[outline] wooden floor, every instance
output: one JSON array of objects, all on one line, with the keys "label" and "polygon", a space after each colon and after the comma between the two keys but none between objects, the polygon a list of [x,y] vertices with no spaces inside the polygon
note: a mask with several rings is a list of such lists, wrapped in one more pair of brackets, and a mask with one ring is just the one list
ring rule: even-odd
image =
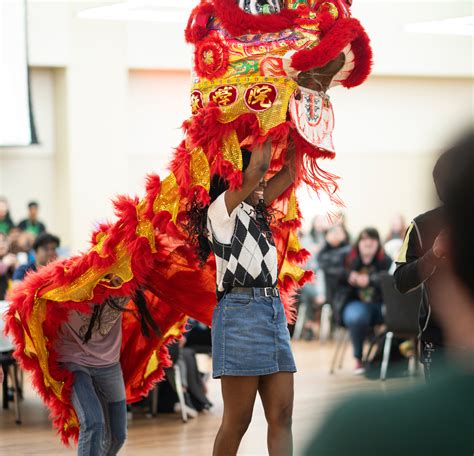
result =
[{"label": "wooden floor", "polygon": [[[344,368],[331,377],[328,373],[333,348],[331,344],[322,345],[317,342],[295,342],[294,351],[299,372],[295,375],[295,396],[294,425],[295,455],[301,454],[308,439],[312,432],[324,418],[328,409],[348,394],[369,390],[402,388],[411,382],[407,380],[389,380],[384,383],[353,376],[351,372],[352,362],[348,353]],[[169,456],[198,456],[211,454],[213,440],[219,426],[222,409],[219,381],[211,380],[209,384],[209,397],[215,405],[211,412],[183,424],[178,415],[159,415],[157,419],[135,414],[133,419],[129,423],[129,433],[128,440],[120,455],[125,456],[155,455],[159,454]],[[74,449],[63,448],[60,443],[48,420],[47,413],[36,395],[30,388],[26,388],[24,400],[22,404],[23,424],[19,426],[15,424],[13,410],[6,411],[0,410],[0,456],[41,455],[75,455]],[[242,442],[239,455],[257,456],[266,454],[266,427],[261,403],[257,400],[253,421]]]}]

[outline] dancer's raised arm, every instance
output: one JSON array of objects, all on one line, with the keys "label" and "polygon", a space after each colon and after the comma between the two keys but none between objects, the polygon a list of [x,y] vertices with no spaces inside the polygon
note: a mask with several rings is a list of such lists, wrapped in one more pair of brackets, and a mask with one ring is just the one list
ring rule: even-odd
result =
[{"label": "dancer's raised arm", "polygon": [[225,202],[229,216],[235,208],[242,202],[248,198],[259,184],[264,177],[269,168],[271,157],[271,142],[268,141],[255,147],[252,152],[250,162],[243,174],[243,179],[242,188],[235,190],[228,190],[225,195]]},{"label": "dancer's raised arm", "polygon": [[264,191],[264,200],[266,205],[268,206],[286,190],[294,181],[296,172],[295,167],[295,148],[293,142],[291,142],[287,149],[285,164],[281,170],[273,177],[268,182]]}]

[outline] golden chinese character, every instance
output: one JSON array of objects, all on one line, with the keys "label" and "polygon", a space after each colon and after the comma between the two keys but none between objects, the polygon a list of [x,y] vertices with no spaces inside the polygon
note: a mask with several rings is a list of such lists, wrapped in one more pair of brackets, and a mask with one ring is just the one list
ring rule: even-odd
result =
[{"label": "golden chinese character", "polygon": [[272,87],[267,85],[260,85],[252,88],[250,92],[247,100],[250,105],[258,105],[262,108],[266,108],[266,109],[271,107],[273,103],[269,98],[269,96],[273,91]]},{"label": "golden chinese character", "polygon": [[232,98],[233,98],[233,88],[228,86],[224,86],[226,87],[221,87],[219,88],[215,91],[214,92],[212,96],[212,102],[216,104],[217,105],[226,106],[234,101]]},{"label": "golden chinese character", "polygon": [[191,103],[192,113],[194,114],[202,107],[202,103],[201,99],[199,95],[195,93],[194,92],[191,96]]}]

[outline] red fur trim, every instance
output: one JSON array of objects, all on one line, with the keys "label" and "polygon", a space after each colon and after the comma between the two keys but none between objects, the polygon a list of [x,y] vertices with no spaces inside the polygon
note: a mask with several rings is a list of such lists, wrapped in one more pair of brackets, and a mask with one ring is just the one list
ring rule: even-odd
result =
[{"label": "red fur trim", "polygon": [[297,314],[295,303],[295,298],[296,290],[314,279],[314,275],[313,271],[305,271],[303,277],[297,282],[292,278],[288,276],[284,276],[283,280],[279,280],[279,287],[281,295],[282,302],[284,306],[287,319],[288,323],[293,324],[296,322]]},{"label": "red fur trim", "polygon": [[[324,66],[338,56],[348,44],[353,43],[357,54],[355,64],[356,75],[350,83],[350,87],[363,82],[370,72],[372,54],[370,48],[368,37],[360,23],[357,19],[351,18],[342,18],[337,21],[334,26],[327,31],[317,46],[312,49],[299,51],[292,58],[292,67],[299,71],[307,71],[314,68],[319,68]],[[360,69],[356,68],[360,65]]]},{"label": "red fur trim", "polygon": [[327,32],[334,24],[336,20],[330,13],[328,10],[326,10],[321,12],[318,14],[318,18],[319,28],[320,30],[323,34]]},{"label": "red fur trim", "polygon": [[161,180],[159,176],[155,174],[148,174],[146,181],[146,192],[147,204],[145,216],[150,220],[153,218],[154,214],[153,206],[156,199],[160,193],[161,187]]},{"label": "red fur trim", "polygon": [[288,260],[296,264],[303,264],[308,260],[311,255],[311,253],[304,249],[301,250],[297,252],[293,251],[288,251],[287,256]]},{"label": "red fur trim", "polygon": [[292,28],[299,13],[295,10],[284,9],[279,14],[263,15],[253,15],[245,12],[239,8],[237,2],[226,0],[214,0],[215,14],[220,20],[224,28],[232,35],[236,37],[251,33],[273,33]]},{"label": "red fur trim", "polygon": [[356,66],[347,79],[342,82],[342,85],[347,88],[351,88],[360,85],[367,79],[371,72],[373,61],[373,52],[370,44],[370,40],[365,30],[361,30],[360,35],[352,43],[352,51],[354,55]]},{"label": "red fur trim", "polygon": [[170,166],[170,170],[172,171],[176,178],[182,196],[186,195],[191,185],[190,164],[191,158],[190,154],[186,148],[185,141],[181,141],[183,142],[176,148],[175,152],[174,157]]},{"label": "red fur trim", "polygon": [[194,44],[201,40],[206,36],[208,32],[207,25],[210,18],[213,15],[214,9],[212,4],[206,2],[199,5],[193,10],[189,18],[185,32],[185,36],[186,42]]},{"label": "red fur trim", "polygon": [[215,160],[211,170],[211,174],[214,175],[216,174],[223,177],[226,181],[232,191],[233,190],[239,188],[242,184],[242,172],[239,170],[234,168],[234,166],[230,161],[224,160],[219,156]]},{"label": "red fur trim", "polygon": [[204,206],[206,206],[210,204],[210,198],[208,193],[206,189],[199,185],[192,188],[191,189],[189,193],[189,199],[192,200],[196,201],[200,203]]}]

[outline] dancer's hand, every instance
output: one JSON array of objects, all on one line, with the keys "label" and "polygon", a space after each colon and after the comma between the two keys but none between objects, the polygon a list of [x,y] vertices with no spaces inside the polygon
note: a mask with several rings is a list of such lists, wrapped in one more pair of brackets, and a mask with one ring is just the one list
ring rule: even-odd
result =
[{"label": "dancer's hand", "polygon": [[4,379],[3,367],[0,364],[0,384],[2,384]]}]

